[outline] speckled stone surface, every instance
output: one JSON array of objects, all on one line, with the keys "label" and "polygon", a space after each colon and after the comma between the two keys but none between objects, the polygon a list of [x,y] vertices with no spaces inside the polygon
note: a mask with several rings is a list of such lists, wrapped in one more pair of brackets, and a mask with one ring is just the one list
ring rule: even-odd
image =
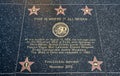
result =
[{"label": "speckled stone surface", "polygon": [[[0,0],[0,55],[1,53],[0,60],[0,76],[119,76],[120,72],[120,20],[120,1],[118,0],[63,0],[65,1],[59,0]],[[86,54],[66,55],[65,54],[61,55],[51,55],[35,54],[31,53],[31,49],[26,48],[28,45],[25,40],[27,38],[32,38],[57,39],[57,37],[53,34],[51,30],[53,26],[53,25],[58,22],[62,22],[66,23],[69,27],[70,30],[69,33],[65,38],[71,38],[69,39],[75,38],[80,39],[78,38],[89,39],[95,39],[96,41],[94,45],[94,49],[90,49],[91,53],[90,54]],[[80,64],[74,64],[74,68],[70,69],[51,69],[47,67],[51,64],[45,64],[45,60],[78,60]],[[54,21],[37,21],[33,19],[38,18],[43,18],[49,17],[50,19],[50,17],[57,18],[55,17],[64,18],[72,18],[76,17],[81,18],[87,18],[87,21],[70,21],[66,20]],[[33,72],[29,72],[26,70],[20,73],[21,67],[20,63],[18,62],[24,61],[26,57],[29,57],[29,61],[33,61],[35,62],[31,67],[31,71]],[[96,71],[91,71],[91,66],[88,62],[88,61],[92,61],[94,56],[96,56],[99,61],[103,61],[103,63],[101,66],[102,71],[94,70]],[[61,4],[64,8],[68,8],[65,12],[65,16],[60,15],[56,16],[56,11],[53,9],[59,7]],[[30,8],[34,5],[38,8],[40,8],[40,11],[38,11],[38,15],[33,15],[29,16],[29,13],[28,8]],[[83,11],[81,11],[81,8],[85,7],[86,5],[94,10],[91,11],[92,15],[83,15]]]},{"label": "speckled stone surface", "polygon": [[120,17],[119,18],[120,13],[119,8],[120,6],[118,5],[109,5],[104,8],[104,6],[99,6],[97,7],[98,15],[98,22],[100,26],[100,30],[102,43],[102,49],[104,50],[104,54],[106,62],[106,67],[108,72],[119,72],[120,70],[119,63],[120,63],[119,59],[120,60],[119,54],[120,56],[120,25],[119,27],[120,21],[119,23]]},{"label": "speckled stone surface", "polygon": [[25,6],[11,5],[0,5],[1,12],[0,17],[0,33],[1,31],[0,36],[1,34],[0,38],[0,42],[1,56],[2,57],[1,61],[1,65],[0,66],[2,70],[0,70],[0,72],[15,72],[16,58],[17,60],[16,56],[17,58],[18,47],[20,35],[21,25],[22,21],[23,7]]},{"label": "speckled stone surface", "polygon": [[0,0],[0,3],[3,3],[1,4],[5,3],[10,4],[8,3],[19,4],[24,4],[25,2],[25,0]]}]

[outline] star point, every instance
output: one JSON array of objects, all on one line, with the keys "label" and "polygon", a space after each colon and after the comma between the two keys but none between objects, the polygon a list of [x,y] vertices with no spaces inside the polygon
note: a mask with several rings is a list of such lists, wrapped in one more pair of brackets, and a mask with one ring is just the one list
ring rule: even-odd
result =
[{"label": "star point", "polygon": [[90,70],[94,71],[96,69],[100,70],[101,72],[102,70],[100,66],[103,62],[104,61],[98,61],[96,57],[94,55],[94,57],[93,61],[88,61],[88,64],[89,62],[92,66],[92,69]]},{"label": "star point", "polygon": [[37,13],[40,9],[41,8],[36,8],[34,5],[33,7],[28,9],[30,11],[29,15],[36,14],[34,15],[38,15],[38,13]]},{"label": "star point", "polygon": [[65,15],[66,8],[63,8],[62,6],[58,6],[60,7],[58,8],[53,9],[57,11],[57,15],[61,14],[64,15]]},{"label": "star point", "polygon": [[84,15],[88,15],[86,14],[91,15],[92,15],[91,12],[93,9],[92,9],[87,6],[84,6],[86,7],[81,9],[84,13]]},{"label": "star point", "polygon": [[29,70],[27,71],[31,72],[30,66],[35,62],[31,62],[27,59],[29,58],[27,56],[24,62],[20,62],[18,63],[22,66],[21,71],[21,72],[25,70]]}]

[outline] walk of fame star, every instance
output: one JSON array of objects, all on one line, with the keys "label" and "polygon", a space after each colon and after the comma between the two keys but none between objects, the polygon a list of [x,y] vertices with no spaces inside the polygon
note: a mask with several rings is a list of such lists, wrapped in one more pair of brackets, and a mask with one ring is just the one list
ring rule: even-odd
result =
[{"label": "walk of fame star", "polygon": [[21,72],[25,70],[29,70],[27,71],[31,72],[30,66],[35,62],[31,62],[27,59],[29,58],[27,56],[24,62],[20,62],[18,63],[22,65],[22,67]]},{"label": "walk of fame star", "polygon": [[87,7],[89,6],[84,6],[86,7],[81,9],[84,13],[84,15],[89,14],[87,15],[92,15],[91,12],[93,9],[89,8]]},{"label": "walk of fame star", "polygon": [[57,15],[61,14],[64,15],[66,14],[64,13],[66,9],[67,8],[62,8],[62,6],[58,6],[60,7],[58,8],[53,9],[57,11]]},{"label": "walk of fame star", "polygon": [[88,61],[88,64],[89,62],[92,66],[92,70],[91,68],[92,71],[96,69],[100,70],[101,71],[102,71],[100,65],[104,62],[102,61],[98,61],[96,57],[94,55],[94,57],[93,61]]},{"label": "walk of fame star", "polygon": [[28,9],[30,11],[29,15],[36,14],[34,15],[38,15],[38,13],[37,13],[40,9],[41,8],[36,8],[34,5],[32,8]]}]

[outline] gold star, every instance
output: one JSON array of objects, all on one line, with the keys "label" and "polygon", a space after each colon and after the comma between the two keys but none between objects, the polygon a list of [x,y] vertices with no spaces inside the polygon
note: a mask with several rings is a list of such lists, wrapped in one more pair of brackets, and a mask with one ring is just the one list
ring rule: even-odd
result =
[{"label": "gold star", "polygon": [[27,71],[31,72],[30,66],[35,62],[30,62],[29,63],[28,58],[27,56],[24,62],[20,62],[18,63],[22,65],[22,67],[21,72],[25,70],[29,70]]},{"label": "gold star", "polygon": [[94,55],[94,57],[93,61],[88,61],[88,64],[89,62],[92,66],[92,71],[96,69],[100,70],[101,72],[101,68],[100,65],[104,62],[102,61],[98,61],[96,57]]},{"label": "gold star", "polygon": [[89,6],[84,6],[86,7],[81,9],[84,13],[84,15],[89,14],[87,15],[92,15],[91,12],[93,9],[89,8],[87,7]]},{"label": "gold star", "polygon": [[38,15],[38,13],[37,13],[40,9],[41,8],[36,8],[34,5],[32,8],[28,9],[30,11],[29,15],[36,14],[34,15]]},{"label": "gold star", "polygon": [[57,11],[57,15],[61,14],[64,15],[66,14],[64,13],[66,9],[67,8],[62,8],[62,6],[58,6],[60,7],[58,8],[53,9]]}]

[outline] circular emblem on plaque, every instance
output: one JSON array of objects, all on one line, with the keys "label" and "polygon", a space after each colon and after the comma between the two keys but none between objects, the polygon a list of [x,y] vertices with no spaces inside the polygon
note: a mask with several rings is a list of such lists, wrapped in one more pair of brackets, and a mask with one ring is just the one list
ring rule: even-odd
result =
[{"label": "circular emblem on plaque", "polygon": [[53,34],[58,37],[63,37],[67,36],[69,32],[69,28],[68,25],[62,22],[59,22],[55,24],[52,29]]}]

